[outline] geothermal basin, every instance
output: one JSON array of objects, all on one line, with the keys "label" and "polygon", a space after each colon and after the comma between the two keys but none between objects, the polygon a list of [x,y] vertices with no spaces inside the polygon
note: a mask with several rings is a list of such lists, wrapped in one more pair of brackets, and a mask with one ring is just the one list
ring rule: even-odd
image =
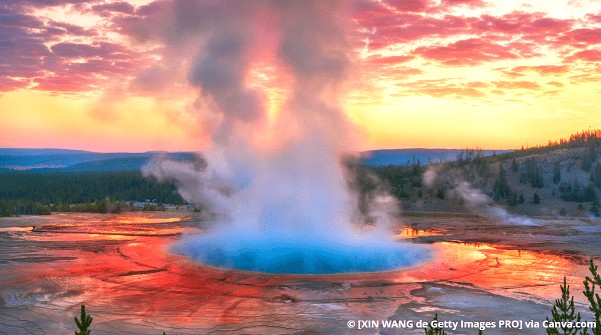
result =
[{"label": "geothermal basin", "polygon": [[[75,329],[73,319],[82,303],[94,318],[92,329],[95,334],[241,334],[424,334],[422,329],[365,329],[349,328],[348,321],[369,320],[431,320],[436,312],[440,319],[458,319],[480,321],[507,319],[543,321],[550,313],[550,305],[560,296],[559,285],[566,275],[579,310],[585,312],[581,278],[587,274],[587,259],[601,257],[601,223],[587,219],[541,219],[544,223],[539,226],[515,226],[473,215],[406,213],[407,225],[394,227],[396,240],[415,247],[410,258],[420,260],[388,271],[321,274],[262,273],[224,268],[223,264],[202,264],[173,250],[174,246],[186,244],[185,235],[204,233],[204,225],[193,214],[161,213],[128,213],[115,215],[77,214],[56,214],[40,217],[1,218],[0,224],[0,334],[72,334]],[[543,334],[545,329],[523,329],[520,334]],[[474,330],[461,329],[448,334],[473,334]],[[497,329],[494,333],[516,333]]]}]

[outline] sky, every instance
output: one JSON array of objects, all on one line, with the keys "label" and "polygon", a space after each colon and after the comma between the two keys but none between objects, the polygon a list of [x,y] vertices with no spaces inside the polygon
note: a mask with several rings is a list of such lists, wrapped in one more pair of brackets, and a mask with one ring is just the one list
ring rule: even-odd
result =
[{"label": "sky", "polygon": [[[507,149],[540,145],[588,128],[601,128],[601,2],[581,0],[522,0],[502,1],[472,0],[356,0],[324,2],[324,10],[334,11],[341,34],[332,34],[332,53],[343,53],[349,64],[337,80],[337,93],[330,95],[362,134],[358,150],[389,148],[462,148]],[[211,76],[211,69],[198,69],[199,60],[212,46],[204,25],[213,20],[237,18],[230,25],[244,25],[255,38],[241,51],[244,64],[235,63],[232,69],[241,93],[252,92],[267,108],[273,128],[280,125],[275,120],[289,102],[293,75],[278,55],[278,44],[283,38],[270,9],[279,2],[259,1],[265,6],[245,6],[245,1],[229,1],[229,8],[206,1],[3,0],[0,6],[0,147],[63,148],[99,151],[199,151],[210,146],[213,123],[202,111],[224,105],[198,90],[220,89],[195,82],[197,70]],[[246,101],[237,101],[236,108],[244,110]],[[308,19],[307,24],[322,24]],[[227,50],[219,56],[227,59]],[[265,141],[278,141],[272,136]]]}]

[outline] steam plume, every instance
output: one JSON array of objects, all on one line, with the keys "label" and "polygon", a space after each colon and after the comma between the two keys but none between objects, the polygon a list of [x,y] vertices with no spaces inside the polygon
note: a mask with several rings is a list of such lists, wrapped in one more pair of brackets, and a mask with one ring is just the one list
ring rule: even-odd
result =
[{"label": "steam plume", "polygon": [[[417,249],[402,248],[392,237],[361,233],[361,227],[353,227],[358,211],[357,197],[349,188],[341,161],[345,152],[353,149],[353,134],[359,133],[338,105],[339,86],[348,73],[352,56],[342,26],[338,23],[342,12],[338,3],[330,1],[291,1],[213,2],[175,1],[167,10],[167,31],[181,31],[190,36],[200,37],[198,54],[189,74],[190,84],[198,87],[199,97],[208,108],[201,111],[203,121],[211,123],[213,146],[206,154],[207,165],[158,160],[145,167],[144,173],[162,180],[174,180],[185,200],[203,206],[204,212],[218,227],[213,234],[190,238],[177,249],[210,264],[276,272],[296,271],[317,273],[384,269],[407,265],[419,258]],[[292,78],[287,101],[279,111],[274,122],[267,122],[266,99],[260,90],[248,86],[245,79],[256,61],[265,57],[261,52],[270,52],[274,65],[287,72]],[[373,217],[384,223],[393,220],[385,209],[390,207],[391,198],[380,197],[369,207],[374,209]],[[268,34],[269,41],[255,29],[258,24],[275,30]],[[186,21],[195,12],[202,23]],[[275,145],[264,145],[265,132]]]},{"label": "steam plume", "polygon": [[[456,173],[450,171],[445,174],[447,181],[453,186],[449,192],[449,196],[454,196],[464,201],[465,205],[471,212],[488,217],[499,220],[503,222],[518,225],[539,225],[540,221],[523,216],[512,214],[503,208],[495,204],[491,198],[465,180]],[[437,181],[439,177],[439,167],[435,165],[428,167],[424,173],[423,178],[424,184],[428,187],[432,187]]]}]

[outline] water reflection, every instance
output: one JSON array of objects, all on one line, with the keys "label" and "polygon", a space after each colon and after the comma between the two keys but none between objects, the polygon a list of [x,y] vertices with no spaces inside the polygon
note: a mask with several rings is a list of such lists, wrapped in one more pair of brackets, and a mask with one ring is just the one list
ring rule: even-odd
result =
[{"label": "water reflection", "polygon": [[409,239],[430,236],[442,236],[443,234],[438,230],[433,229],[423,230],[418,229],[408,226],[406,226],[402,228],[401,227],[400,231],[396,234],[397,238],[404,239]]},{"label": "water reflection", "polygon": [[[498,245],[483,243],[444,242],[434,243],[435,255],[434,260],[416,269],[400,272],[396,280],[401,281],[411,280],[422,281],[438,281],[442,280],[454,283],[468,284],[486,291],[523,299],[525,294],[534,299],[552,300],[557,297],[558,285],[566,275],[574,293],[582,289],[582,277],[587,274],[586,267],[560,255],[526,250],[517,250],[507,245]],[[576,299],[584,302],[583,296]],[[537,290],[530,290],[534,286]]]},{"label": "water reflection", "polygon": [[[81,302],[91,305],[96,315],[107,322],[126,316],[177,325],[194,324],[202,330],[230,323],[265,323],[290,324],[290,314],[315,325],[326,320],[342,320],[364,315],[390,315],[403,303],[424,303],[411,293],[425,283],[441,283],[485,291],[522,300],[550,302],[558,296],[558,285],[566,274],[574,292],[582,291],[581,278],[587,273],[586,267],[558,254],[537,252],[508,245],[489,243],[471,243],[447,241],[433,243],[434,254],[431,260],[411,268],[381,273],[326,275],[270,275],[218,269],[198,264],[185,257],[169,253],[169,247],[187,228],[181,223],[189,217],[157,217],[145,213],[109,216],[77,214],[56,216],[57,222],[46,220],[34,232],[29,225],[0,235],[4,239],[0,245],[0,293],[5,301],[27,301],[28,306],[68,310],[70,315]],[[398,233],[398,238],[412,238],[427,236],[449,236],[445,230],[403,228]],[[279,310],[278,315],[271,313],[275,309]],[[576,300],[583,300],[578,294]]]}]

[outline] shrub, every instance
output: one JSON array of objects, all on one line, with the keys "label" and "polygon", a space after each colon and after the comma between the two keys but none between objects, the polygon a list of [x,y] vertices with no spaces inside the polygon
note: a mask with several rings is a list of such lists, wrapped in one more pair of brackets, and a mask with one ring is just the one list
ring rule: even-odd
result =
[{"label": "shrub", "polygon": [[75,331],[75,335],[90,335],[92,330],[88,330],[93,320],[93,318],[88,314],[86,314],[85,307],[85,305],[81,305],[81,309],[80,318],[78,321],[77,317],[74,317],[75,322],[79,330],[80,331]]}]

